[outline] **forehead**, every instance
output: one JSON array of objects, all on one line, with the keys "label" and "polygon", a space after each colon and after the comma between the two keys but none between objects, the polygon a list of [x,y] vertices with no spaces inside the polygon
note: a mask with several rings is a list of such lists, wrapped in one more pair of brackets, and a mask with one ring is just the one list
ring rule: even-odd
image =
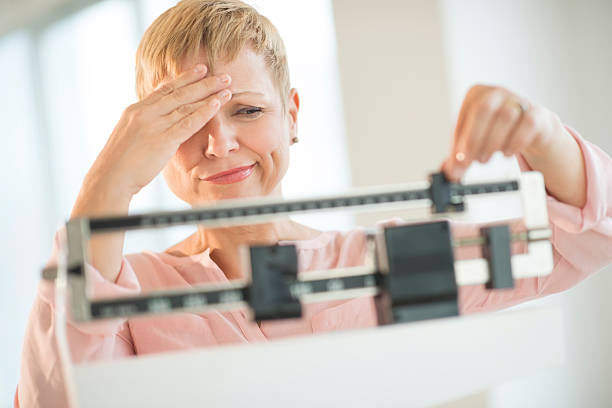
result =
[{"label": "forehead", "polygon": [[[274,92],[274,87],[271,76],[270,71],[266,65],[263,56],[256,53],[249,47],[244,47],[233,61],[229,62],[223,59],[219,59],[215,61],[210,74],[216,75],[227,73],[232,77],[232,83],[229,89],[234,92],[245,91],[260,92],[271,96]],[[198,64],[204,64],[210,69],[208,58],[204,48],[196,55],[187,57],[182,60],[178,68],[180,72],[184,71]]]}]

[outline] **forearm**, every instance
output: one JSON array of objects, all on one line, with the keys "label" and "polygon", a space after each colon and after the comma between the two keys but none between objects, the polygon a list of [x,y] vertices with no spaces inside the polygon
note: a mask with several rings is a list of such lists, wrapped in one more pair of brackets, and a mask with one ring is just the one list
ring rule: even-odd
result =
[{"label": "forearm", "polygon": [[[116,215],[127,215],[132,195],[126,192],[107,178],[105,179],[98,178],[94,175],[88,174],[81,189],[71,214],[71,219],[85,217]],[[123,254],[125,232],[117,232],[92,236],[89,242],[89,263],[111,282],[115,281],[120,270]]]},{"label": "forearm", "polygon": [[586,174],[584,158],[581,150],[575,138],[559,123],[558,137],[554,138],[554,142],[550,143],[548,147],[529,149],[522,152],[522,156],[532,169],[543,174],[547,191],[552,196],[560,201],[579,208],[583,208],[586,202]]}]

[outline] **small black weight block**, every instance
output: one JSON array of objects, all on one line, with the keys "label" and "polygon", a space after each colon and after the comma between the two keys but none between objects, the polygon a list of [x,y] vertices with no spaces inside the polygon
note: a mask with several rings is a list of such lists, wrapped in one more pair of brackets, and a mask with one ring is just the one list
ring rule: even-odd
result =
[{"label": "small black weight block", "polygon": [[251,246],[249,250],[252,275],[252,281],[248,291],[248,301],[253,311],[255,321],[278,319],[299,318],[302,314],[301,303],[290,295],[290,285],[297,281],[298,262],[296,249],[295,245],[273,245],[271,246]]},{"label": "small black weight block", "polygon": [[466,205],[462,202],[458,203],[451,203],[451,184],[443,173],[441,172],[431,174],[429,178],[430,180],[430,198],[432,202],[432,206],[431,210],[433,213],[456,212],[464,211]]},{"label": "small black weight block", "polygon": [[514,279],[512,274],[511,257],[511,240],[510,231],[508,225],[500,225],[496,226],[484,227],[480,229],[481,234],[485,239],[485,243],[483,246],[483,257],[487,260],[489,268],[490,278],[486,285],[487,289],[509,289],[514,288]]}]

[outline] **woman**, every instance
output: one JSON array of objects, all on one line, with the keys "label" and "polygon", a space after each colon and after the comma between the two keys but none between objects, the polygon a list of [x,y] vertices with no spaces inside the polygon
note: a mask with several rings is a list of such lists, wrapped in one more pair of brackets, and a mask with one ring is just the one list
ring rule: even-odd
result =
[{"label": "woman", "polygon": [[[282,41],[272,24],[249,6],[234,0],[184,0],[158,18],[145,33],[137,53],[137,85],[139,102],[127,108],[86,177],[70,217],[126,214],[132,197],[161,171],[174,194],[194,206],[231,198],[262,196],[282,197],[281,182],[289,163],[289,147],[297,141],[298,92],[290,88],[287,61]],[[518,157],[522,167],[543,172],[549,196],[549,210],[554,233],[555,267],[548,277],[519,280],[514,290],[488,293],[480,285],[460,289],[461,312],[496,309],[567,288],[611,262],[612,255],[603,249],[612,243],[610,157],[562,124],[555,114],[499,87],[475,86],[466,97],[458,119],[452,151],[442,168],[450,178],[458,179],[473,160],[486,162],[495,150]],[[154,289],[241,278],[237,248],[244,243],[295,243],[299,252],[300,271],[362,265],[366,251],[363,231],[319,232],[286,218],[265,224],[211,229],[198,228],[196,233],[162,253],[145,252],[122,256],[124,233],[92,238],[88,272],[95,294],[126,295]],[[285,336],[376,325],[372,298],[362,298],[305,305],[303,319],[256,324],[247,320],[243,311],[215,312],[204,314],[182,313],[148,319],[115,320],[91,326],[67,326],[73,360],[77,362],[237,342],[264,341]],[[15,406],[67,405],[54,341],[52,284],[41,282],[26,334],[20,382],[15,397]],[[57,244],[49,264],[55,263]]]}]

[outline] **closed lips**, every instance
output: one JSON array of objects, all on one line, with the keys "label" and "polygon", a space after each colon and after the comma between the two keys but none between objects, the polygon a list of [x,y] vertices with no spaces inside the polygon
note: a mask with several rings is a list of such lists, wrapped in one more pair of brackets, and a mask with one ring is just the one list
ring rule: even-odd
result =
[{"label": "closed lips", "polygon": [[254,166],[256,164],[253,164],[249,165],[235,168],[225,171],[215,174],[209,177],[202,179],[205,180],[209,180],[221,177],[230,174],[244,170],[249,169],[249,168]]}]

